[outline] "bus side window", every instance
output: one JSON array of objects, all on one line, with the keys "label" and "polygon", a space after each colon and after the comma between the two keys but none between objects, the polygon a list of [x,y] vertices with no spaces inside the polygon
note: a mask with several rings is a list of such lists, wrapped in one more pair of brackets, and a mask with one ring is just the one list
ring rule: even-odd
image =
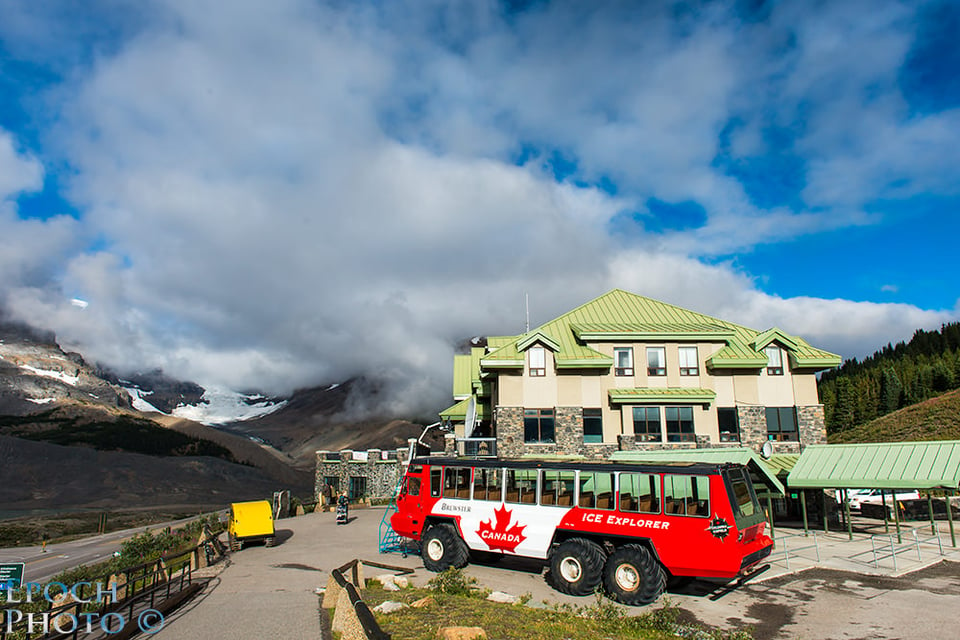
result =
[{"label": "bus side window", "polygon": [[533,470],[518,470],[508,469],[506,472],[506,490],[505,501],[509,503],[522,504],[536,504],[537,471]]},{"label": "bus side window", "polygon": [[430,473],[431,483],[431,497],[438,498],[441,496],[442,479],[442,469],[438,468],[432,468]]},{"label": "bus side window", "polygon": [[601,472],[579,472],[579,490],[578,505],[583,508],[598,509],[614,509],[613,494],[613,474]]},{"label": "bus side window", "polygon": [[664,480],[664,512],[670,514],[706,517],[710,516],[709,503],[709,476],[695,476],[665,475]]},{"label": "bus side window", "polygon": [[443,498],[449,498],[470,499],[470,468],[452,467],[445,467],[443,478]]},{"label": "bus side window", "polygon": [[620,510],[626,512],[655,514],[660,512],[659,485],[660,476],[656,474],[626,473],[620,473]]},{"label": "bus side window", "polygon": [[473,496],[474,500],[501,501],[501,469],[488,469],[478,468],[474,470],[474,487]]}]

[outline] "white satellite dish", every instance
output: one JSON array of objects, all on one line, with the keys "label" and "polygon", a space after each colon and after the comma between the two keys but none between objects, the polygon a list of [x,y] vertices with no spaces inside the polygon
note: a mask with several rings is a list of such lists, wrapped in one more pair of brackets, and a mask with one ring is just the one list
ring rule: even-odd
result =
[{"label": "white satellite dish", "polygon": [[768,459],[772,456],[773,452],[773,448],[772,444],[769,440],[765,441],[761,449],[761,455],[764,459]]},{"label": "white satellite dish", "polygon": [[475,426],[477,410],[476,405],[476,396],[471,396],[469,401],[464,424],[464,437],[468,438],[472,437],[473,431]]}]

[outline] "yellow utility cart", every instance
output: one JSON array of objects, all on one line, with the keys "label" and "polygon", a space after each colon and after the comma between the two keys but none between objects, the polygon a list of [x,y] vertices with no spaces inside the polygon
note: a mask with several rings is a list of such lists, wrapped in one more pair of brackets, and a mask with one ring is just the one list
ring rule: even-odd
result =
[{"label": "yellow utility cart", "polygon": [[262,540],[267,547],[273,546],[275,539],[275,531],[271,503],[265,499],[260,501],[239,502],[231,504],[230,517],[228,528],[229,545],[232,551],[240,551],[245,543]]}]

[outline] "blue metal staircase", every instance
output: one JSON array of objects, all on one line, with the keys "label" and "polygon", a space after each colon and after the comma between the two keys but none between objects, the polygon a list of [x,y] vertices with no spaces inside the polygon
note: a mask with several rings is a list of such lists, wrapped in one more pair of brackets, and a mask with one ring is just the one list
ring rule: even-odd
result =
[{"label": "blue metal staircase", "polygon": [[419,545],[413,540],[401,536],[394,531],[390,523],[390,519],[393,514],[397,512],[396,500],[398,495],[403,478],[401,474],[401,478],[394,490],[392,497],[385,510],[379,528],[379,553],[401,553],[405,558],[409,553],[419,554]]}]

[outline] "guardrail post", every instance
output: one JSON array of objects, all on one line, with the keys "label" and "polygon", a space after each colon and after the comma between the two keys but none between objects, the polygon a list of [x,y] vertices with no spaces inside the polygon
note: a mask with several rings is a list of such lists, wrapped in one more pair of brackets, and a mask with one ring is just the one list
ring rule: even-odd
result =
[{"label": "guardrail post", "polygon": [[916,529],[912,529],[912,532],[916,549],[918,556],[918,562],[922,562],[922,558],[921,553],[920,544]]},{"label": "guardrail post", "polygon": [[879,564],[876,547],[875,540],[875,536],[871,536],[871,544],[873,556],[874,564],[875,568],[879,569]]},{"label": "guardrail post", "polygon": [[[893,562],[894,566],[894,570],[896,571],[898,570],[897,561],[897,552],[894,545],[892,536],[889,536],[892,555]],[[898,529],[898,544],[899,542],[899,527]]]}]

